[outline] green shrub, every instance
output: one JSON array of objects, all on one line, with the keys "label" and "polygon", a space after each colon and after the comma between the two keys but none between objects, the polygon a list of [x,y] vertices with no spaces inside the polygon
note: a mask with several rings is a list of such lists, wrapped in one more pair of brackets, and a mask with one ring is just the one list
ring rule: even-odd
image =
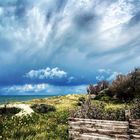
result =
[{"label": "green shrub", "polygon": [[90,84],[88,88],[87,89],[87,93],[90,94],[98,95],[100,91],[101,91],[108,88],[109,84],[109,82],[105,80],[99,82],[95,85]]},{"label": "green shrub", "polygon": [[36,112],[39,113],[47,113],[53,111],[55,111],[56,110],[54,106],[45,104],[35,104],[30,107]]},{"label": "green shrub", "polygon": [[77,105],[80,106],[85,103],[85,97],[79,97]]},{"label": "green shrub", "polygon": [[68,118],[69,112],[67,111],[56,111],[54,112],[49,112],[46,114],[41,114],[35,113],[31,115],[33,116],[27,115],[29,116],[15,117],[0,117],[0,136],[2,136],[2,139],[5,140],[7,139],[12,140],[39,140],[37,139],[46,140],[67,140],[68,138]]},{"label": "green shrub", "polygon": [[114,109],[110,109],[112,108],[105,110],[104,116],[103,119],[108,120],[112,120],[125,121],[125,109],[121,108],[116,109],[118,108]]},{"label": "green shrub", "polygon": [[131,107],[130,108],[130,115],[131,119],[140,119],[140,99],[135,99],[132,103]]},{"label": "green shrub", "polygon": [[71,117],[82,118],[96,119],[107,120],[113,120],[124,121],[125,119],[125,110],[124,108],[120,109],[105,109],[106,104],[105,103],[100,101],[99,103],[90,104],[86,104],[79,109],[71,113]]},{"label": "green shrub", "polygon": [[7,116],[11,116],[16,114],[20,112],[21,110],[21,109],[14,107],[8,107],[4,106],[6,107],[0,108],[0,115],[5,116],[6,115]]},{"label": "green shrub", "polygon": [[111,95],[110,97],[108,93],[104,92],[100,93],[93,99],[103,101],[109,102],[108,101],[112,100],[112,99]]},{"label": "green shrub", "polygon": [[112,93],[114,94],[114,98],[119,99],[117,100],[125,101],[125,102],[130,100],[134,98],[134,95],[132,91],[131,84],[131,76],[119,75],[118,75],[114,81],[112,83],[109,88]]}]

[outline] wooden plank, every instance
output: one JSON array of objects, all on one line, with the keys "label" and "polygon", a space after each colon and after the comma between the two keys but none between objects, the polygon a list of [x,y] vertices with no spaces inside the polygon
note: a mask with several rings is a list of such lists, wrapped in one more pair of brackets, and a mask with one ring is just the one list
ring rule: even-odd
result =
[{"label": "wooden plank", "polygon": [[87,122],[89,123],[77,122],[69,122],[69,126],[70,125],[74,126],[72,125],[79,126],[84,126],[93,128],[94,127],[98,128],[102,128],[106,129],[105,128],[110,129],[113,130],[111,129],[124,128],[128,128],[128,124],[122,125],[120,125],[112,123],[107,124],[101,123],[91,123]]},{"label": "wooden plank", "polygon": [[89,132],[105,133],[108,134],[123,134],[121,133],[127,134],[128,133],[128,129],[124,128],[123,129],[121,128],[109,130],[110,129],[106,129],[92,128],[88,127],[88,128],[84,126],[80,127],[82,126],[70,126],[70,129],[72,129],[76,131]]},{"label": "wooden plank", "polygon": [[86,119],[76,118],[72,118],[70,119],[69,120],[69,133],[70,137],[74,140],[111,140],[130,140],[128,139],[135,140],[140,140],[140,119],[138,120],[130,120],[129,122],[125,121],[116,121],[102,120]]},{"label": "wooden plank", "polygon": [[75,132],[72,132],[72,136],[71,139],[74,140],[128,140],[129,138],[129,136],[127,135],[118,135],[110,136],[101,134],[93,133],[89,134],[89,133],[76,134]]}]

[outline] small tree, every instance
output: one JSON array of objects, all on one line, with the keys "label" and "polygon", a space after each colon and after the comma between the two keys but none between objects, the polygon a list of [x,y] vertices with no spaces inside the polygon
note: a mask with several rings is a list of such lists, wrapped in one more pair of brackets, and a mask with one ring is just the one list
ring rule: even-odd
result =
[{"label": "small tree", "polygon": [[122,75],[118,75],[114,81],[112,83],[109,88],[112,93],[113,93],[115,98],[126,101],[127,100],[132,99],[134,95],[135,94],[132,94],[131,80],[131,76],[127,75],[128,76]]},{"label": "small tree", "polygon": [[104,90],[104,89],[108,88],[109,84],[109,82],[104,80],[102,81],[97,83],[97,85],[91,85],[93,84],[89,85],[89,87],[87,89],[87,93],[90,94],[98,95],[100,91]]},{"label": "small tree", "polygon": [[134,90],[132,91],[136,93],[137,91],[137,93],[140,92],[140,68],[134,68],[136,69],[129,74],[130,75],[132,80],[131,85],[132,89]]}]

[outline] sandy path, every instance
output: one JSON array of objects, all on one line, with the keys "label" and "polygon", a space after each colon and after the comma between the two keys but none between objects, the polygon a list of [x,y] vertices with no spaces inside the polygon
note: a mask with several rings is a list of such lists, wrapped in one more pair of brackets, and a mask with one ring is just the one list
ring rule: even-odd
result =
[{"label": "sandy path", "polygon": [[[9,104],[5,106],[9,107],[15,107],[21,109],[21,111],[20,112],[16,114],[16,116],[29,115],[34,112],[30,106],[31,105],[25,104]],[[3,107],[4,107],[4,105],[1,105],[0,108]]]}]

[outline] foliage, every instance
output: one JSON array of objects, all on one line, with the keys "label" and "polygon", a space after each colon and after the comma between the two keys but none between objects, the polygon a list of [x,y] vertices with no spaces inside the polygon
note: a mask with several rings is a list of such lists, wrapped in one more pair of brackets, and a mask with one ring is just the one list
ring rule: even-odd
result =
[{"label": "foliage", "polygon": [[107,104],[107,103],[101,101],[99,102],[95,102],[93,103],[89,100],[91,99],[87,100],[85,104],[79,109],[76,110],[71,113],[71,117],[82,118],[96,119],[107,120],[116,120],[121,121],[125,120],[125,108],[106,108]]},{"label": "foliage", "polygon": [[6,115],[11,116],[17,114],[19,112],[20,112],[21,109],[14,107],[8,107],[4,106],[6,107],[0,108],[0,115],[4,116],[8,116]]},{"label": "foliage", "polygon": [[0,138],[2,135],[2,140],[49,140],[67,140],[68,138],[68,123],[69,109],[75,108],[79,97],[83,97],[85,95],[67,95],[65,96],[61,96],[57,97],[49,98],[42,100],[38,99],[26,102],[26,103],[31,104],[39,104],[41,103],[46,104],[50,104],[56,108],[56,111],[53,112],[53,111],[47,113],[43,113],[39,114],[40,113],[34,113],[34,114],[30,116],[16,117],[8,117],[10,116],[4,117],[0,116]]},{"label": "foliage", "polygon": [[131,118],[134,119],[140,119],[140,99],[135,99],[132,103],[130,110]]},{"label": "foliage", "polygon": [[32,139],[36,140],[40,137],[42,139],[60,139],[64,140],[68,139],[68,128],[67,124],[68,112],[66,111],[62,112],[57,112],[55,113],[53,112],[46,115],[43,115],[35,114],[31,116],[17,117],[12,117],[14,118],[9,117],[1,118],[0,123],[1,128],[0,137],[1,135],[3,139],[24,139],[28,139],[32,140]]},{"label": "foliage", "polygon": [[99,92],[107,88],[108,88],[109,84],[108,81],[103,80],[103,81],[97,83],[97,85],[91,85],[93,84],[89,85],[89,87],[87,89],[87,93],[89,94],[93,94],[98,95]]},{"label": "foliage", "polygon": [[55,111],[56,110],[54,106],[45,104],[33,104],[31,107],[35,112],[40,113],[47,113],[53,111]]},{"label": "foliage", "polygon": [[114,95],[114,97],[120,100],[124,101],[128,101],[134,98],[134,95],[132,91],[131,84],[131,76],[119,75],[118,75],[114,81],[112,83],[109,88],[110,90]]},{"label": "foliage", "polygon": [[102,92],[100,93],[93,99],[97,100],[109,102],[112,98],[108,92]]},{"label": "foliage", "polygon": [[113,80],[111,84],[110,84],[106,81],[102,81],[98,83],[96,84],[98,85],[91,85],[87,88],[87,92],[88,94],[92,94],[96,95],[95,99],[98,100],[96,99],[103,101],[101,100],[107,101],[111,100],[110,99],[123,102],[129,102],[133,100],[135,98],[140,97],[140,68],[138,68],[134,70],[126,75],[124,75],[120,74],[115,77],[117,78]]},{"label": "foliage", "polygon": [[85,102],[85,97],[80,97],[79,96],[77,105],[80,106],[84,104]]}]

